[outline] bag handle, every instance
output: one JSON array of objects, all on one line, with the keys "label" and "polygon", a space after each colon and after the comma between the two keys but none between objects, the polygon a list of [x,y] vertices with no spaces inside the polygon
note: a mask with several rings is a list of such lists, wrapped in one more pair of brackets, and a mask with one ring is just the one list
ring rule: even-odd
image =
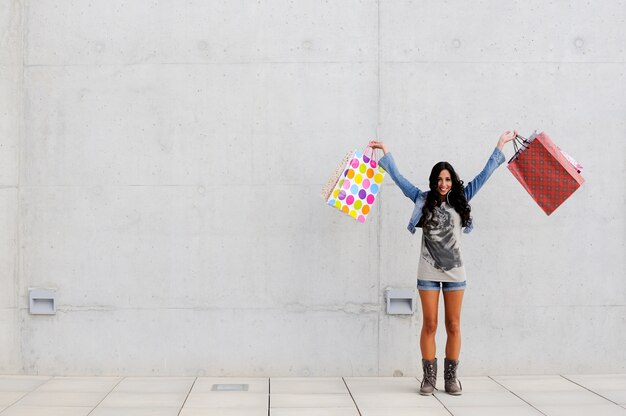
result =
[{"label": "bag handle", "polygon": [[529,147],[530,141],[529,139],[523,137],[518,134],[514,137],[513,144],[515,152],[515,153],[508,163],[510,163],[517,158],[522,151],[527,149]]},{"label": "bag handle", "polygon": [[376,149],[369,147],[371,146],[366,146],[364,150],[363,151],[363,155],[366,156],[367,156],[368,152],[368,148],[370,152],[371,150],[371,154],[370,159],[371,159],[377,162],[376,151]]},{"label": "bag handle", "polygon": [[528,148],[529,143],[530,145],[530,140],[521,136],[519,134],[515,136],[513,143],[515,151],[517,154],[520,149],[518,146],[518,144],[521,146],[522,150]]}]

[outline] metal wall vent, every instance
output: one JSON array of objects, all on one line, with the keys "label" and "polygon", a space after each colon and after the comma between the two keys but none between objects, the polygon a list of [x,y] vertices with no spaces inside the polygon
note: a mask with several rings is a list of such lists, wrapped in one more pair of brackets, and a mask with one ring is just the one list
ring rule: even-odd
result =
[{"label": "metal wall vent", "polygon": [[417,298],[415,289],[393,288],[387,288],[385,292],[387,307],[387,314],[394,315],[411,315],[415,313],[416,305],[416,300]]},{"label": "metal wall vent", "polygon": [[56,314],[56,292],[54,289],[36,288],[29,288],[29,313],[35,315],[52,315]]}]

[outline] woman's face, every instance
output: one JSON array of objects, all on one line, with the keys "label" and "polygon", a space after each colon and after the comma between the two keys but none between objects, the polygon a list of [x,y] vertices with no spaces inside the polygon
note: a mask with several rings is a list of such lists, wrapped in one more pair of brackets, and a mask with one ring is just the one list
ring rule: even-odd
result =
[{"label": "woman's face", "polygon": [[437,183],[437,187],[438,193],[442,196],[446,196],[449,191],[451,190],[452,186],[452,182],[450,173],[446,168],[439,173]]}]

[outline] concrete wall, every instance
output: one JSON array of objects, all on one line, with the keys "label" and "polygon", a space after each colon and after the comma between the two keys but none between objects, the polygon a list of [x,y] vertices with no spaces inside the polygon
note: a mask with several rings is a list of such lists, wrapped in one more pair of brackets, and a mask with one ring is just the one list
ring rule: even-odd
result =
[{"label": "concrete wall", "polygon": [[22,83],[23,66],[22,61],[22,7],[20,3],[7,0],[0,0],[0,210],[0,329],[0,372],[15,373],[21,371],[20,338],[20,326],[19,300],[17,294],[18,227],[19,223],[18,210],[18,152],[21,129],[21,102],[23,94]]},{"label": "concrete wall", "polygon": [[[0,372],[36,374],[281,375],[412,375],[418,373],[420,313],[404,318],[385,315],[383,293],[386,286],[414,287],[420,239],[404,229],[412,207],[388,178],[371,217],[364,226],[323,204],[318,192],[342,154],[376,136],[387,141],[405,175],[424,187],[432,163],[446,158],[467,181],[480,170],[503,129],[543,130],[583,164],[587,183],[550,217],[546,217],[503,166],[472,203],[477,229],[463,240],[469,278],[463,313],[463,374],[624,372],[626,336],[625,223],[626,96],[623,3],[546,2],[426,2],[390,0],[189,2],[48,0],[2,1],[0,69],[1,73],[0,202],[2,279],[0,297]],[[32,316],[27,311],[28,287],[56,287],[59,304],[56,316]],[[439,339],[443,357],[443,327]]]}]

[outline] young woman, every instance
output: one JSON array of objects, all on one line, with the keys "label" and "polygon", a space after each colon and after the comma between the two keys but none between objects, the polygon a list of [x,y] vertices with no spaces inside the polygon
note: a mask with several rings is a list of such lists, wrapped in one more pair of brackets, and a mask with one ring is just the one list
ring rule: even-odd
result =
[{"label": "young woman", "polygon": [[502,149],[505,144],[515,138],[517,132],[506,131],[500,138],[484,169],[470,182],[465,186],[449,163],[440,161],[432,169],[429,179],[429,191],[423,192],[412,184],[400,174],[394,160],[385,143],[377,141],[370,141],[369,146],[375,149],[381,149],[385,155],[378,162],[389,174],[405,195],[412,200],[415,206],[407,229],[413,234],[417,226],[423,229],[421,249],[417,275],[417,287],[420,296],[423,314],[423,323],[421,331],[420,346],[422,355],[423,377],[420,390],[421,395],[431,395],[436,387],[437,367],[435,336],[437,325],[439,290],[443,291],[447,339],[445,351],[444,374],[446,392],[455,395],[462,394],[462,386],[456,375],[461,345],[460,324],[461,307],[466,281],[465,269],[461,254],[460,236],[462,227],[467,234],[473,227],[469,202],[476,194],[499,165],[506,161]]}]

